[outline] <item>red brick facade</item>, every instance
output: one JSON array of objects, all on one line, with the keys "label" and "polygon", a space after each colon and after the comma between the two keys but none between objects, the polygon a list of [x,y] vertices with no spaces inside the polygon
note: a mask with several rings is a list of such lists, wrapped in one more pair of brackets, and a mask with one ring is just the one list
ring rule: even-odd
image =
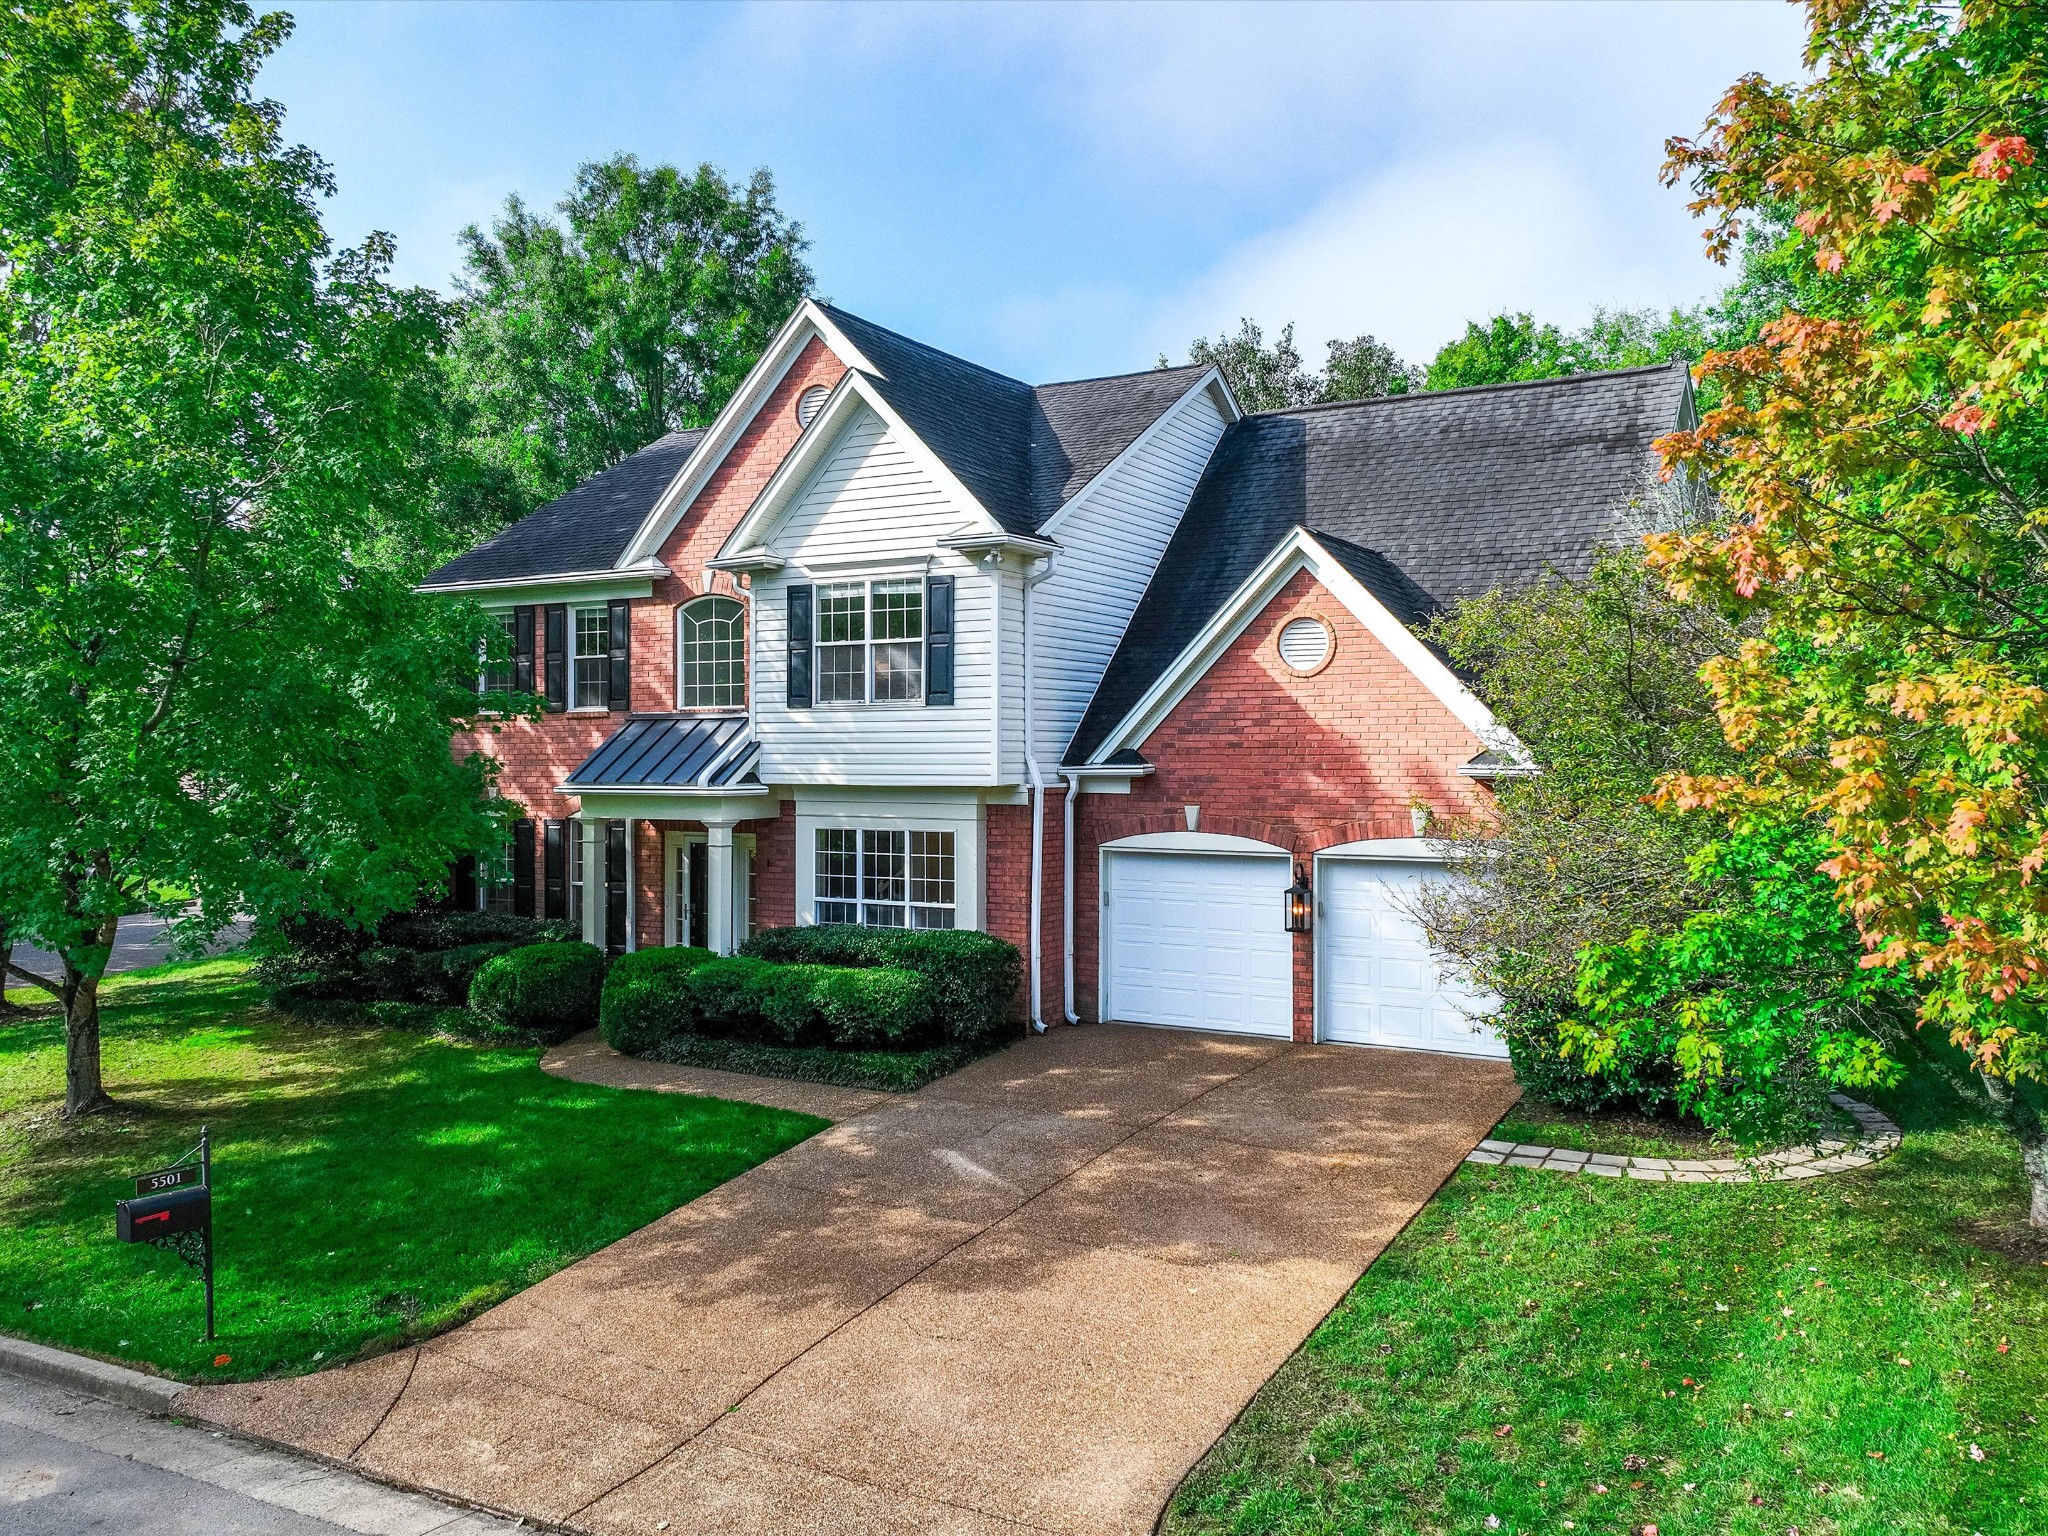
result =
[{"label": "red brick facade", "polygon": [[[1478,738],[1306,571],[1296,574],[1138,749],[1155,771],[1134,781],[1129,796],[1088,794],[1076,801],[1076,1008],[1084,1019],[1097,1017],[1099,847],[1104,843],[1135,834],[1187,830],[1186,806],[1199,806],[1199,831],[1247,837],[1289,849],[1299,861],[1338,843],[1413,836],[1412,806],[1422,805],[1443,816],[1483,811],[1488,792],[1456,771],[1484,749]],[[1325,666],[1311,675],[1298,675],[1280,659],[1275,643],[1283,626],[1302,614],[1321,617],[1332,631],[1335,647]],[[1311,1038],[1313,983],[1310,937],[1294,941],[1294,1018],[1296,1039]]]},{"label": "red brick facade", "polygon": [[[1025,804],[987,806],[985,832],[985,931],[1015,944],[1026,959],[1027,975],[1018,1000],[1018,1012],[1029,1015],[1028,969],[1030,949],[1032,809]],[[1064,786],[1046,791],[1042,847],[1043,892],[1040,919],[1040,1017],[1049,1024],[1063,1021],[1064,969],[1062,891]]]}]

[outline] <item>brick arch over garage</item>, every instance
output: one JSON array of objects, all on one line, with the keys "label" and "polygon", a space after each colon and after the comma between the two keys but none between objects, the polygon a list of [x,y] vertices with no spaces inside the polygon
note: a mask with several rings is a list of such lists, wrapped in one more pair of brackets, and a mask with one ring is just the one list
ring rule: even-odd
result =
[{"label": "brick arch over garage", "polygon": [[[1085,793],[1075,801],[1075,1008],[1082,1019],[1097,1018],[1101,846],[1137,834],[1186,831],[1185,806],[1200,806],[1199,831],[1245,837],[1289,850],[1300,862],[1341,843],[1413,837],[1412,807],[1422,805],[1438,816],[1485,816],[1492,802],[1487,788],[1458,772],[1486,746],[1307,570],[1294,575],[1138,748],[1154,772],[1132,781],[1129,795]],[[1335,653],[1311,675],[1298,674],[1279,657],[1276,638],[1291,618],[1321,616],[1332,628]],[[1295,1014],[1297,1038],[1307,1038],[1312,1016],[1312,947],[1305,936],[1296,942]]]}]

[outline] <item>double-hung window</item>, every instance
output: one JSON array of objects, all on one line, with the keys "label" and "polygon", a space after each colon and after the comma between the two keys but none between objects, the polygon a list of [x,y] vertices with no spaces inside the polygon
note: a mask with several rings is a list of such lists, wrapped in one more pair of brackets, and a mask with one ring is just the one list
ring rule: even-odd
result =
[{"label": "double-hung window", "polygon": [[925,582],[914,578],[830,583],[817,587],[817,683],[819,703],[917,702],[924,696],[923,653],[925,634]]},{"label": "double-hung window", "polygon": [[512,839],[509,832],[497,851],[478,860],[479,909],[490,912],[508,914],[513,913],[515,892]]},{"label": "double-hung window", "polygon": [[571,696],[570,707],[576,709],[607,709],[610,701],[610,614],[607,605],[572,608]]},{"label": "double-hung window", "polygon": [[487,649],[480,680],[480,691],[484,693],[510,693],[514,686],[514,653],[516,645],[516,616],[509,611],[496,616],[502,628],[502,640],[494,635],[493,643],[502,653],[497,659],[491,659]]},{"label": "double-hung window", "polygon": [[873,927],[948,929],[955,927],[956,895],[955,834],[951,832],[863,828],[817,828],[814,855],[814,921],[821,923],[855,923]]},{"label": "double-hung window", "polygon": [[575,925],[578,935],[582,932],[585,884],[585,824],[579,821],[568,822],[566,889],[567,920]]}]

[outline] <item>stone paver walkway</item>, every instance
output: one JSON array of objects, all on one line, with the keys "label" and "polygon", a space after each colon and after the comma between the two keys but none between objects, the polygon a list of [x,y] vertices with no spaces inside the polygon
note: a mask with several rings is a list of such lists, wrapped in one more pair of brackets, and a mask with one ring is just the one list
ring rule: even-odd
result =
[{"label": "stone paver walkway", "polygon": [[1661,1182],[1700,1183],[1735,1183],[1803,1179],[1867,1166],[1890,1155],[1901,1143],[1901,1128],[1874,1107],[1835,1093],[1830,1099],[1858,1122],[1857,1138],[1830,1137],[1809,1148],[1791,1148],[1747,1158],[1692,1160],[1590,1153],[1541,1145],[1484,1140],[1465,1158],[1468,1162]]},{"label": "stone paver walkway", "polygon": [[1517,1096],[1506,1063],[1109,1026],[1053,1030],[919,1091],[865,1110],[436,1340],[344,1370],[288,1381],[202,1388],[180,1399],[180,1411],[324,1455],[390,1480],[590,1532],[701,1536],[1149,1532],[1179,1479]]}]

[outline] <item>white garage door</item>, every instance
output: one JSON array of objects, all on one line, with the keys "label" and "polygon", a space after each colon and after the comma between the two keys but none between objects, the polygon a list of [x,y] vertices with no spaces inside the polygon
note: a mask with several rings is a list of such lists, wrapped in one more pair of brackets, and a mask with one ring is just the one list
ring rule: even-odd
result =
[{"label": "white garage door", "polygon": [[1118,1020],[1287,1037],[1291,1034],[1291,947],[1283,925],[1283,893],[1292,878],[1287,858],[1125,850],[1106,854],[1105,968],[1107,1016]]},{"label": "white garage door", "polygon": [[1505,1043],[1476,1016],[1490,1011],[1493,1000],[1440,979],[1430,945],[1407,906],[1426,880],[1443,876],[1434,865],[1328,859],[1318,864],[1320,1024],[1322,1038],[1336,1042],[1412,1048],[1488,1057],[1505,1057]]}]

